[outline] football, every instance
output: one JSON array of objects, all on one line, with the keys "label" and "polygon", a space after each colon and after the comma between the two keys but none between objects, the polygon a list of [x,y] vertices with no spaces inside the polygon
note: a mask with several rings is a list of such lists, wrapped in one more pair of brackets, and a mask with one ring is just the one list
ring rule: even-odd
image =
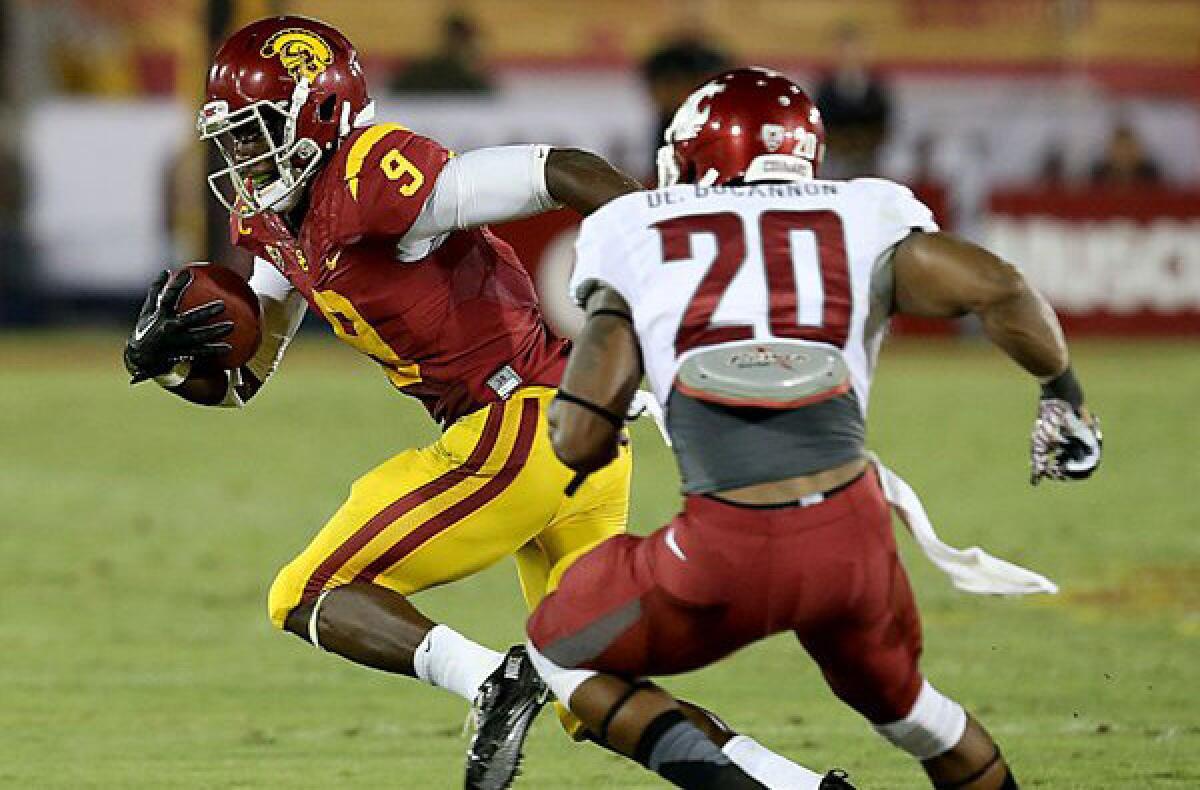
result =
[{"label": "football", "polygon": [[183,268],[173,276],[178,278],[185,272],[192,273],[192,281],[184,288],[179,305],[179,313],[207,304],[214,300],[221,300],[225,306],[224,311],[211,318],[209,324],[233,321],[233,332],[222,340],[231,346],[229,351],[204,363],[223,369],[236,369],[250,360],[261,342],[260,308],[257,296],[246,281],[233,271],[225,267],[206,263],[191,263]]}]

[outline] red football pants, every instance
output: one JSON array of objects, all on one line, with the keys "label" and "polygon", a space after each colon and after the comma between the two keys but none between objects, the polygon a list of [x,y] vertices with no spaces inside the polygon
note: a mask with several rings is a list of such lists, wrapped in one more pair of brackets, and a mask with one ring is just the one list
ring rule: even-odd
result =
[{"label": "red football pants", "polygon": [[922,682],[918,667],[921,645],[920,621],[907,576],[897,554],[889,512],[873,468],[858,480],[816,505],[764,508],[735,506],[702,496],[688,496],[683,511],[670,524],[645,538],[623,535],[609,539],[576,561],[530,618],[527,631],[538,650],[561,667],[586,668],[627,677],[673,674],[708,666],[749,643],[791,629],[821,669],[833,692],[872,722],[880,725],[904,718],[912,708]]}]

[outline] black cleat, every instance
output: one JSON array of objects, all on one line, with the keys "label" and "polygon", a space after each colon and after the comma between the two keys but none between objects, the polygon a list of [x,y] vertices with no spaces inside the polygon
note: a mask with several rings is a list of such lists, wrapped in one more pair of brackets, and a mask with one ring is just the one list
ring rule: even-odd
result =
[{"label": "black cleat", "polygon": [[513,646],[507,653],[500,667],[485,681],[473,706],[475,729],[467,754],[465,789],[470,790],[503,790],[510,787],[517,774],[522,754],[522,746],[532,722],[550,697],[550,692],[535,670],[523,646]]},{"label": "black cleat", "polygon": [[840,769],[833,769],[826,774],[819,785],[819,790],[856,790],[849,780],[848,774]]}]

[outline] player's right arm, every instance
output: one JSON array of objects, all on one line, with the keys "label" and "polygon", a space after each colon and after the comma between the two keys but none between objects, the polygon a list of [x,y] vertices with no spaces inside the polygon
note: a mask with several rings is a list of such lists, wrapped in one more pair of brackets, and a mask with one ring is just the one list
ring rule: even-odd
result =
[{"label": "player's right arm", "polygon": [[643,185],[593,153],[577,149],[553,148],[548,155],[545,168],[545,179],[548,193],[557,201],[586,216],[617,197],[644,189]]},{"label": "player's right arm", "polygon": [[943,233],[913,233],[897,245],[892,261],[894,268],[894,306],[897,313],[925,317],[954,317],[970,314],[977,315],[988,338],[1042,383],[1042,397],[1033,439],[1033,483],[1046,476],[1053,479],[1081,479],[1090,476],[1100,462],[1101,439],[1096,421],[1085,406],[1082,386],[1071,366],[1063,332],[1051,305],[1033,288],[1017,268],[975,244]]},{"label": "player's right arm", "polygon": [[436,141],[397,125],[372,126],[349,141],[344,167],[346,219],[356,235],[397,238],[397,259],[408,263],[422,260],[452,232],[520,219],[566,206],[586,216],[616,197],[643,189],[642,185],[596,155],[576,149],[556,148],[545,145],[512,145],[488,147],[455,155]]},{"label": "player's right arm", "polygon": [[[443,164],[435,162],[438,172],[432,188],[421,204],[407,203],[409,213],[418,205],[421,210],[405,224],[405,212],[399,208],[387,212],[388,228],[392,233],[403,232],[402,245],[416,245],[457,230],[517,220],[565,206],[586,216],[616,197],[643,189],[642,185],[595,154],[576,149],[554,148],[543,145],[512,145],[482,148],[451,158]],[[415,136],[409,146],[421,152],[437,144]],[[433,160],[431,153],[415,156],[416,161]],[[372,228],[379,228],[383,223],[373,218],[369,223]],[[423,248],[416,247],[417,256],[423,255]],[[379,213],[372,205],[372,214]]]}]

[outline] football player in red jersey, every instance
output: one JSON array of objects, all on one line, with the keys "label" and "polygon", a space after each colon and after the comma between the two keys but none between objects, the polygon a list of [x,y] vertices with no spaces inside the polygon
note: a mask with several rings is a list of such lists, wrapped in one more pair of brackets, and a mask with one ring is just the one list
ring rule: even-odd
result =
[{"label": "football player in red jersey", "polygon": [[[820,667],[831,689],[889,741],[918,760],[935,789],[1014,790],[1018,785],[995,741],[961,705],[932,686],[919,670],[922,636],[917,608],[894,542],[889,502],[909,519],[922,510],[910,488],[866,452],[866,405],[877,354],[890,314],[947,317],[975,314],[989,339],[1042,385],[1031,447],[1032,479],[1088,479],[1101,462],[1101,442],[1053,310],[1014,267],[974,245],[939,232],[931,214],[906,188],[883,179],[816,180],[825,137],[819,113],[799,86],[774,71],[741,68],[712,78],[682,104],[660,153],[660,189],[617,198],[582,222],[571,289],[588,314],[549,417],[556,453],[581,475],[605,469],[618,450],[620,418],[645,373],[665,414],[687,496],[681,514],[650,536],[617,535],[575,562],[529,620],[530,657],[553,691],[603,741],[684,788],[752,787],[729,772],[672,700],[642,678],[698,670],[761,638],[790,631]],[[988,593],[1053,591],[1050,581],[975,550],[960,563],[946,562],[947,551],[929,554],[964,589]],[[845,778],[798,776],[771,773],[762,784],[799,790],[845,785]]]},{"label": "football player in red jersey", "polygon": [[[512,780],[525,730],[544,701],[544,688],[520,646],[505,657],[427,619],[406,600],[411,594],[470,575],[507,556],[515,556],[524,597],[534,607],[574,558],[624,528],[629,494],[630,453],[565,498],[571,472],[556,459],[546,437],[545,413],[565,363],[567,345],[542,320],[531,281],[510,247],[489,232],[486,223],[514,219],[565,205],[584,214],[640,185],[591,153],[536,145],[496,147],[455,155],[436,142],[396,124],[372,124],[372,106],[355,50],[340,32],[313,19],[285,17],[260,20],[234,33],[215,56],[198,122],[201,137],[216,143],[227,165],[208,179],[230,212],[230,240],[257,257],[250,283],[262,303],[263,343],[254,358],[238,371],[217,371],[194,362],[222,351],[228,325],[200,326],[222,310],[218,303],[180,314],[176,308],[186,280],[156,280],[124,353],[134,379],[153,378],[168,391],[198,404],[240,408],[273,374],[307,307],[323,315],[339,338],[376,361],[395,388],[420,400],[445,433],[429,447],[402,452],[356,481],[347,500],[301,554],[278,574],[268,598],[273,624],[357,663],[422,679],[459,694],[477,706],[476,752],[489,758],[469,765],[469,787],[505,787]],[[698,709],[689,709],[716,739],[730,737]]]}]

